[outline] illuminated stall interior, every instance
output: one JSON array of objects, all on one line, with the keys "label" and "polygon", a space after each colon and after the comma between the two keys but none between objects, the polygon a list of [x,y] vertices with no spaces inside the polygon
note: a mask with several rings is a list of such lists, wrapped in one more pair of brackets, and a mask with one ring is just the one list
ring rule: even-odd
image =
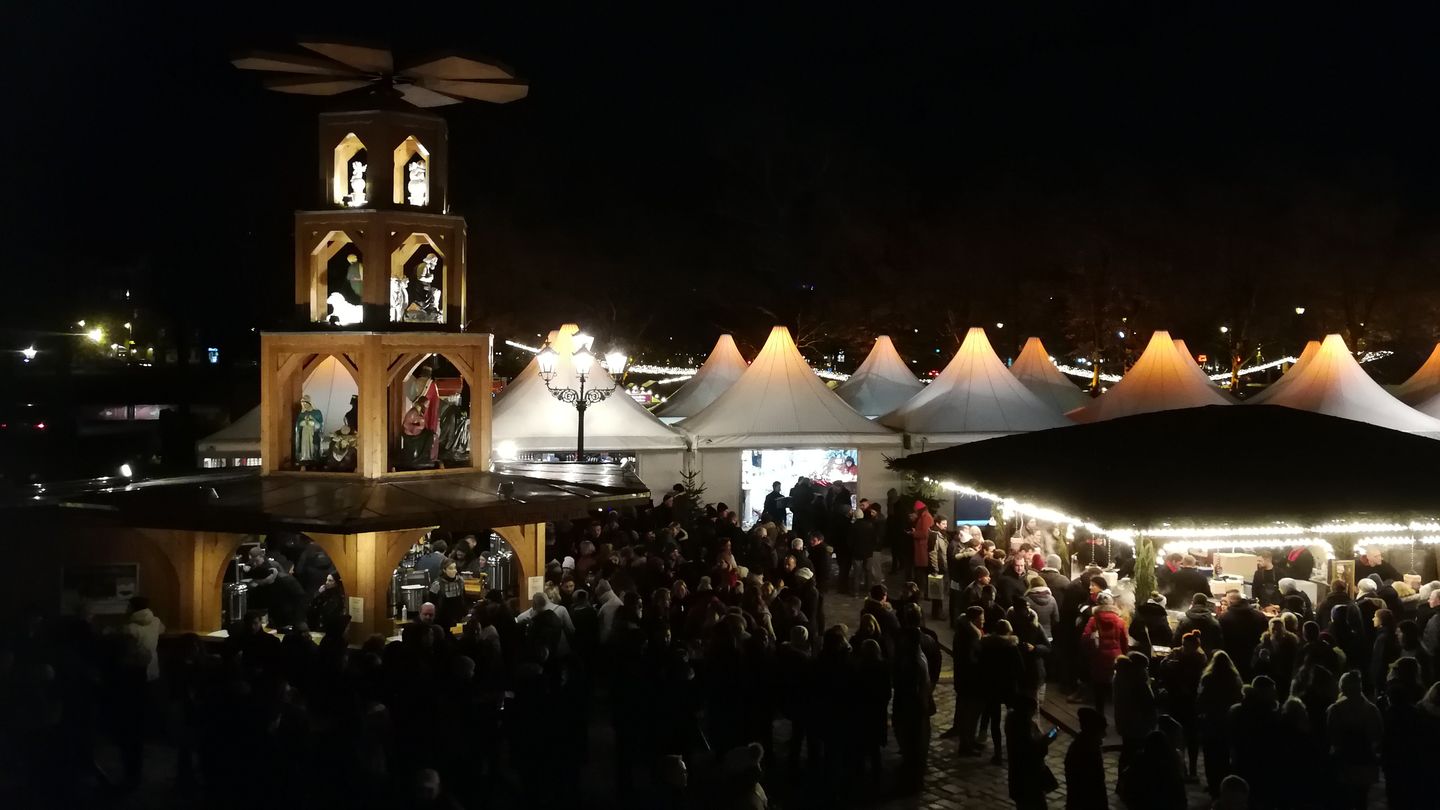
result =
[{"label": "illuminated stall interior", "polygon": [[1071,538],[1087,535],[1107,543],[1134,544],[1146,537],[1160,553],[1171,550],[1230,560],[1229,571],[1253,569],[1253,554],[1264,549],[1309,549],[1315,559],[1312,590],[1322,591],[1332,574],[1329,559],[1350,559],[1356,547],[1380,547],[1401,571],[1429,581],[1437,578],[1435,550],[1440,542],[1440,511],[1433,496],[1440,486],[1440,441],[1353,421],[1270,405],[1214,406],[1149,413],[1051,431],[1005,437],[895,459],[894,469],[917,473],[951,491],[992,499],[1007,513],[1050,522]]}]

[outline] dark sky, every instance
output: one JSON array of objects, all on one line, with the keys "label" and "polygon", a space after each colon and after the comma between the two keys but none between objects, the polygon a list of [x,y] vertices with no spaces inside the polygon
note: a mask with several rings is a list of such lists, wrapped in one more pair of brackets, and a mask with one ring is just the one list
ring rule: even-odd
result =
[{"label": "dark sky", "polygon": [[[430,4],[137,4],[76,0],[8,8],[3,43],[9,97],[0,135],[8,163],[3,219],[11,290],[7,322],[45,329],[95,306],[84,289],[131,285],[165,318],[219,335],[282,324],[289,313],[292,211],[315,205],[314,100],[269,93],[226,60],[243,47],[287,48],[300,35],[392,43],[400,57],[450,49],[503,60],[532,82],[531,97],[506,107],[473,103],[451,108],[451,209],[469,218],[472,315],[502,336],[523,336],[575,317],[638,345],[706,348],[722,328],[753,345],[771,322],[788,322],[821,346],[865,343],[876,331],[903,332],[902,351],[930,351],[967,325],[1003,321],[1078,349],[1121,317],[1209,341],[1217,323],[1247,323],[1257,342],[1327,329],[1399,344],[1432,338],[1437,289],[1436,20],[1432,10],[1354,7],[1345,15],[1296,6],[1302,13],[1254,4],[1045,3],[919,4],[619,4],[469,3],[427,20]],[[1284,320],[1297,303],[1310,308],[1308,326]]]}]

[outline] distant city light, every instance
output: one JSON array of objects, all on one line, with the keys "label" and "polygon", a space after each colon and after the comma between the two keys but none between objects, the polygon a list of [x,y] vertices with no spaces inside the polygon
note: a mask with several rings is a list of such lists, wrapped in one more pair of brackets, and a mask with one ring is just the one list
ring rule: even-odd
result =
[{"label": "distant city light", "polygon": [[33,345],[21,350],[21,353],[26,363],[34,359],[38,353],[35,347]]},{"label": "distant city light", "polygon": [[1127,335],[1124,330],[1117,331],[1117,336],[1121,339],[1125,339]]},{"label": "distant city light", "polygon": [[1226,334],[1230,331],[1228,326],[1222,326],[1218,329],[1222,334]]},{"label": "distant city light", "polygon": [[92,342],[98,344],[102,343],[104,338],[103,330],[97,327],[91,329],[86,333],[86,337]]},{"label": "distant city light", "polygon": [[1306,313],[1306,308],[1302,306],[1294,307],[1294,311],[1296,315],[1302,315]]},{"label": "distant city light", "polygon": [[129,478],[133,477],[133,471],[131,467],[128,463],[122,463],[119,468],[119,473],[122,477]]},{"label": "distant city light", "polygon": [[1002,322],[997,322],[995,325],[997,329],[1003,329],[1004,327],[1004,323]]}]

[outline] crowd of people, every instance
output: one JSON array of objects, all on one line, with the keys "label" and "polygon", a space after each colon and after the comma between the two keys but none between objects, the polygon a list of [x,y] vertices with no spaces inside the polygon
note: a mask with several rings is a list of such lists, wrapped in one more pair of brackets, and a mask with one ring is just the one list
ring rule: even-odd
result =
[{"label": "crowd of people", "polygon": [[[946,629],[956,702],[943,737],[965,757],[986,756],[1004,775],[1017,808],[1045,807],[1063,782],[1067,808],[1106,807],[1113,792],[1132,808],[1186,808],[1186,782],[1202,780],[1219,808],[1361,807],[1381,776],[1390,807],[1416,806],[1427,794],[1424,765],[1440,745],[1440,689],[1434,685],[1440,582],[1405,600],[1383,569],[1369,573],[1355,594],[1341,581],[1318,606],[1282,577],[1257,603],[1234,591],[1215,601],[1193,560],[1176,556],[1158,566],[1159,594],[1139,605],[1128,604],[1100,566],[1112,563],[1102,545],[1081,543],[1069,560],[1047,530],[1029,522],[999,544],[976,526],[952,528],[920,499],[852,500],[848,490],[807,485],[769,500],[754,527],[724,504],[695,504],[679,486],[651,509],[604,512],[548,531],[544,589],[522,604],[496,590],[471,603],[459,582],[477,557],[475,537],[434,533],[417,566],[433,573],[426,604],[392,638],[349,639],[341,582],[315,544],[268,544],[251,554],[245,574],[262,589],[284,581],[286,628],[268,633],[257,611],[234,623],[222,644],[189,635],[163,640],[164,626],[141,599],[118,632],[100,632],[88,622],[26,616],[0,647],[5,783],[38,806],[64,803],[94,784],[121,795],[142,782],[146,736],[170,743],[179,789],[219,807],[275,803],[431,808],[511,806],[583,782],[593,760],[605,761],[605,783],[622,806],[762,808],[777,790],[803,807],[919,792],[928,772],[943,640],[924,620]],[[1052,689],[1079,703],[1079,733],[1068,741],[1038,715]],[[1122,741],[1118,782],[1106,779],[1104,744],[1111,727]],[[119,771],[104,772],[95,755],[97,739],[121,751]],[[853,615],[828,615],[837,593],[862,599]],[[1056,744],[1067,745],[1060,775],[1047,764]],[[902,584],[892,594],[883,577],[885,557]],[[893,740],[898,766],[881,756]]]}]

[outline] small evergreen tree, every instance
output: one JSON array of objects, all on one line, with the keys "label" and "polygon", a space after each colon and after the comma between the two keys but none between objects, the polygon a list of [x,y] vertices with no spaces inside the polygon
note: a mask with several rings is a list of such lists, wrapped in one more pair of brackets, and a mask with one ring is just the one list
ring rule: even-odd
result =
[{"label": "small evergreen tree", "polygon": [[1135,596],[1137,606],[1146,602],[1156,590],[1157,582],[1155,574],[1156,562],[1156,549],[1153,541],[1150,537],[1142,535],[1136,545],[1136,558],[1134,578],[1135,582]]},{"label": "small evergreen tree", "polygon": [[683,489],[683,504],[677,504],[678,509],[677,520],[687,531],[691,531],[698,524],[704,513],[706,485],[700,479],[698,470],[686,470],[681,472],[681,485]]}]

